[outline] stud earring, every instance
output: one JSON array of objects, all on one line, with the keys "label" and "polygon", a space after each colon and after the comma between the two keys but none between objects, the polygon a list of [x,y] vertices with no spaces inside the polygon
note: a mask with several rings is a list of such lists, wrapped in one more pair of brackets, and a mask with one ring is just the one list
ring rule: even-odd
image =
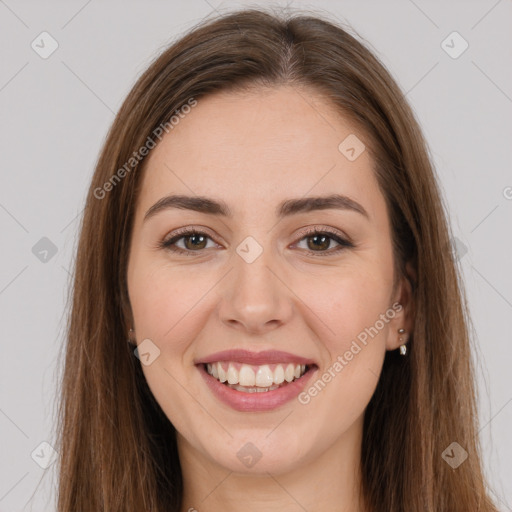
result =
[{"label": "stud earring", "polygon": [[132,338],[133,333],[135,332],[134,329],[130,328],[128,337],[127,342],[132,345],[135,345],[135,341]]},{"label": "stud earring", "polygon": [[[407,352],[407,348],[405,343],[403,343],[401,344],[399,349],[402,356],[405,356]],[[399,334],[403,334],[405,333],[405,329],[401,328],[398,330]],[[404,341],[403,337],[399,337],[399,341],[402,342]]]}]

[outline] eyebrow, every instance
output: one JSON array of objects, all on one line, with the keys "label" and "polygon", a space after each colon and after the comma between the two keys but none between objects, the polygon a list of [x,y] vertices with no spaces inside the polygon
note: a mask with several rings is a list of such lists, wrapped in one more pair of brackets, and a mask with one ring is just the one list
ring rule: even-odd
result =
[{"label": "eyebrow", "polygon": [[[354,211],[359,213],[369,220],[369,215],[362,205],[347,196],[338,194],[333,194],[326,196],[309,197],[294,199],[288,199],[279,204],[276,210],[276,216],[280,218],[301,213],[319,210],[334,209]],[[148,209],[144,217],[145,221],[162,211],[173,208],[190,210],[213,215],[232,218],[233,215],[228,205],[223,201],[201,196],[170,195],[162,198]]]}]

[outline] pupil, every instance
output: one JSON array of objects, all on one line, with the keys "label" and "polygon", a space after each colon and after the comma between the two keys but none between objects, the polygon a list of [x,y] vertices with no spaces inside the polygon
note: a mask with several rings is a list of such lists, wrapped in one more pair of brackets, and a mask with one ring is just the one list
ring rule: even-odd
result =
[{"label": "pupil", "polygon": [[[189,242],[193,239],[203,239],[198,243],[204,243],[204,242],[205,237],[202,235],[195,234],[197,235],[189,235],[187,238]],[[192,243],[192,247],[198,248],[198,244],[194,243]]]},{"label": "pupil", "polygon": [[[319,248],[328,248],[329,243],[328,241],[328,237],[324,235],[315,235],[311,237],[311,238],[316,241],[319,239],[321,239],[323,245]],[[320,247],[317,245],[313,247]],[[327,239],[327,243],[325,243],[326,241]]]}]

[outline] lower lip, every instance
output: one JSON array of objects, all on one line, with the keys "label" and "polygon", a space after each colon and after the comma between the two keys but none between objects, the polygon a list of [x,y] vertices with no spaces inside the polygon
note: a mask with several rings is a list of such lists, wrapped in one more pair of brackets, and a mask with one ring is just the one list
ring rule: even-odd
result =
[{"label": "lower lip", "polygon": [[222,383],[212,376],[208,374],[203,364],[199,364],[197,367],[209,388],[218,399],[232,408],[238,411],[245,412],[259,412],[273,410],[290,401],[297,397],[306,386],[308,382],[316,372],[318,368],[314,366],[300,378],[277,389],[264,392],[257,392],[249,393],[235,390]]}]

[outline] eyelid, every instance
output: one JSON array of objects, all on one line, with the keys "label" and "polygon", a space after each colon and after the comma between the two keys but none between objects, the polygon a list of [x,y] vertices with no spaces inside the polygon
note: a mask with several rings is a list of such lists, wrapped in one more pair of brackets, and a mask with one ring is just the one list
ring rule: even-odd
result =
[{"label": "eyelid", "polygon": [[304,250],[308,256],[319,257],[324,257],[335,256],[347,249],[354,248],[355,245],[350,238],[338,229],[322,225],[314,225],[303,229],[297,234],[298,240],[292,245],[296,245],[306,238],[310,236],[327,234],[330,239],[335,241],[338,245],[337,247],[324,251],[318,251]]},{"label": "eyelid", "polygon": [[350,238],[340,230],[326,225],[312,225],[302,229],[294,236],[301,236],[303,237],[311,234],[320,233],[327,233],[343,239],[347,241],[347,242],[351,242]]},{"label": "eyelid", "polygon": [[[307,237],[315,235],[327,234],[334,241],[338,244],[337,248],[326,250],[328,251],[316,251],[304,250],[308,255],[317,256],[327,256],[339,253],[344,249],[356,247],[350,238],[338,229],[324,225],[313,225],[302,229],[293,236],[298,239],[293,244],[293,246],[301,242]],[[157,246],[158,249],[164,249],[179,255],[199,255],[205,252],[205,249],[195,251],[172,247],[178,240],[195,234],[200,235],[205,235],[214,242],[218,244],[216,237],[212,235],[209,229],[204,226],[193,225],[176,229],[170,236],[166,236]]]},{"label": "eyelid", "polygon": [[164,237],[162,243],[167,243],[167,242],[181,237],[194,234],[202,234],[206,235],[214,241],[218,238],[222,240],[222,238],[216,235],[213,235],[212,231],[208,228],[204,226],[200,225],[190,225],[185,227],[179,228],[173,231],[169,234]]},{"label": "eyelid", "polygon": [[192,225],[180,228],[173,231],[170,235],[166,235],[161,241],[157,243],[156,249],[163,249],[178,254],[194,255],[194,253],[200,254],[205,249],[198,251],[192,251],[179,248],[171,247],[175,243],[185,237],[195,234],[206,236],[217,244],[217,236],[213,236],[210,229],[204,226],[198,225]]}]

